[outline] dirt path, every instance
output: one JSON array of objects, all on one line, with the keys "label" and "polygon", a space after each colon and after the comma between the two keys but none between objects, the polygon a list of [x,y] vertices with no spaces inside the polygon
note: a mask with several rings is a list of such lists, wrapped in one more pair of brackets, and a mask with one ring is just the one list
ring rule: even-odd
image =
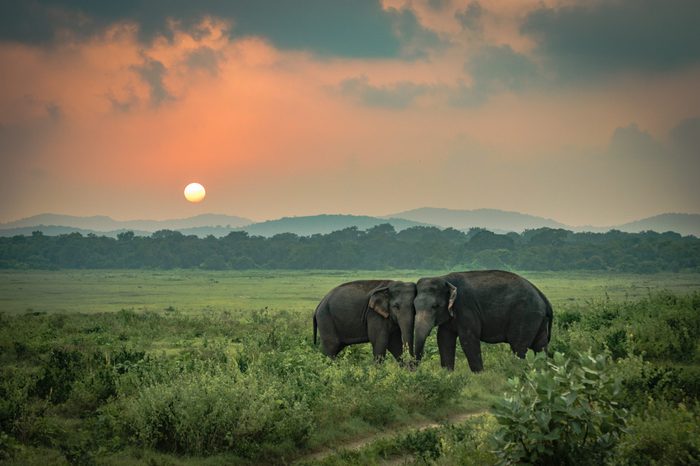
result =
[{"label": "dirt path", "polygon": [[[457,413],[446,418],[441,422],[430,421],[428,420],[395,428],[357,439],[341,444],[332,447],[328,447],[316,452],[297,459],[296,461],[319,461],[342,450],[346,450],[355,451],[360,450],[369,444],[375,441],[392,437],[399,434],[437,428],[445,424],[458,424],[472,417],[478,416],[488,412],[487,408],[482,410]],[[393,459],[385,464],[400,464]],[[398,458],[399,462],[405,458]]]}]

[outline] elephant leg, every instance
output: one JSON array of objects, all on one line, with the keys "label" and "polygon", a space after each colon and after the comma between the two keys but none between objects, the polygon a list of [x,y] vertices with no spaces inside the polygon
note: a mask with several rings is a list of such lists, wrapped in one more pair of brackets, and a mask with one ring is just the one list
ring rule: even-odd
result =
[{"label": "elephant leg", "polygon": [[401,362],[403,353],[403,349],[402,344],[401,335],[400,331],[396,331],[391,333],[389,337],[388,344],[388,350],[394,357],[397,361]]},{"label": "elephant leg", "polygon": [[372,346],[375,360],[383,360],[386,355],[386,351],[389,345],[389,334],[388,330],[385,326],[375,325],[368,325],[368,336]]},{"label": "elephant leg", "polygon": [[346,346],[340,342],[336,339],[326,338],[321,337],[321,349],[324,354],[334,359],[340,351]]},{"label": "elephant leg", "polygon": [[460,340],[460,344],[467,359],[470,368],[472,372],[479,372],[483,370],[483,363],[479,338],[472,335],[464,335],[460,334],[459,338]]},{"label": "elephant leg", "polygon": [[547,349],[548,342],[548,320],[544,318],[540,326],[537,334],[533,342],[529,347],[536,353]]},{"label": "elephant leg", "polygon": [[437,337],[438,347],[440,354],[441,366],[451,371],[454,370],[456,341],[457,335],[453,331],[449,330],[442,326],[438,326]]},{"label": "elephant leg", "polygon": [[533,344],[539,332],[542,322],[541,316],[530,313],[522,315],[518,322],[512,323],[507,332],[507,340],[510,345],[512,351],[520,358],[525,358],[527,351]]},{"label": "elephant leg", "polygon": [[316,317],[320,339],[320,346],[322,353],[332,358],[334,358],[343,349],[345,345],[341,343],[341,339],[336,330],[331,318],[327,315],[318,316],[318,314]]},{"label": "elephant leg", "polygon": [[525,359],[527,351],[527,347],[524,347],[521,345],[510,343],[510,347],[512,352],[519,358],[521,359]]}]

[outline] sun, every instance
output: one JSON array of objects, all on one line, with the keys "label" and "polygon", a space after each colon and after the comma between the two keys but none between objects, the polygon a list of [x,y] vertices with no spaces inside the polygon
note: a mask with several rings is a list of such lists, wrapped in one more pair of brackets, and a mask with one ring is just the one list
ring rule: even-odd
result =
[{"label": "sun", "polygon": [[184,190],[184,195],[187,200],[191,202],[196,203],[201,202],[205,198],[206,194],[204,187],[200,184],[195,182],[187,185]]}]

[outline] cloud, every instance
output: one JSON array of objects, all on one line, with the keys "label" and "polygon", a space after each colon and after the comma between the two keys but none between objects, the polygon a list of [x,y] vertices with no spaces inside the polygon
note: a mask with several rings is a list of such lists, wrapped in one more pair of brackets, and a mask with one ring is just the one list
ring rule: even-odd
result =
[{"label": "cloud", "polygon": [[432,9],[437,11],[441,10],[447,6],[449,5],[449,0],[427,0],[427,5]]},{"label": "cloud", "polygon": [[634,158],[650,158],[654,157],[663,158],[672,162],[687,166],[688,163],[700,163],[700,117],[691,117],[680,121],[669,131],[666,139],[656,139],[647,131],[640,129],[636,123],[632,123],[625,127],[619,127],[615,129],[611,138],[608,151],[611,155]]},{"label": "cloud", "polygon": [[541,79],[536,65],[525,55],[517,53],[508,45],[495,46],[491,45],[485,45],[465,64],[465,69],[469,74],[472,80],[470,85],[462,83],[452,92],[449,100],[451,104],[458,106],[474,106],[482,104],[493,94],[511,91],[521,91],[535,84]]},{"label": "cloud", "polygon": [[664,151],[661,143],[655,140],[649,132],[641,130],[636,123],[632,123],[625,127],[619,127],[614,130],[612,137],[610,141],[608,150],[612,155],[622,157],[628,157],[634,159],[654,157],[660,156]]},{"label": "cloud", "polygon": [[408,107],[415,103],[420,97],[427,96],[439,97],[455,107],[474,107],[484,104],[492,95],[504,92],[519,92],[540,82],[540,77],[536,65],[525,56],[514,51],[508,45],[498,46],[487,45],[483,47],[464,65],[472,80],[468,85],[463,79],[451,85],[441,84],[419,84],[409,81],[399,81],[389,85],[372,85],[366,76],[347,79],[341,82],[338,88],[340,94],[354,98],[366,106],[400,109]]},{"label": "cloud", "polygon": [[5,1],[0,4],[0,40],[37,44],[48,43],[65,33],[79,39],[90,37],[117,23],[134,23],[138,25],[140,41],[150,43],[157,37],[173,38],[173,23],[180,29],[193,33],[204,18],[215,17],[233,24],[230,33],[232,37],[262,36],[279,48],[308,50],[318,55],[354,57],[395,57],[403,55],[402,41],[413,47],[418,43],[431,42],[430,34],[418,27],[414,16],[407,11],[383,10],[380,0],[359,0],[351,2],[333,2],[325,0],[309,0],[302,3],[276,0],[238,1],[201,0],[193,2],[173,2],[165,0],[132,0],[124,2],[108,2],[73,0],[28,0],[19,2]]},{"label": "cloud", "polygon": [[48,115],[52,121],[56,122],[60,120],[62,116],[62,111],[60,106],[53,102],[49,102],[51,103],[46,104],[46,110]]},{"label": "cloud", "polygon": [[700,117],[694,117],[683,120],[670,131],[669,137],[670,143],[676,152],[693,160],[696,164],[700,162]]},{"label": "cloud", "polygon": [[400,109],[405,108],[414,103],[416,99],[422,96],[433,92],[435,88],[431,86],[404,81],[396,83],[390,86],[375,86],[370,84],[367,76],[363,76],[355,78],[347,79],[341,82],[339,88],[339,93],[353,98],[365,105],[373,107],[381,107],[395,109]]},{"label": "cloud", "polygon": [[677,191],[688,201],[695,202],[700,202],[700,190],[697,183],[697,174],[700,170],[700,116],[682,120],[668,132],[667,137],[662,139],[655,138],[648,132],[641,129],[633,123],[625,127],[617,127],[612,136],[608,150],[608,154],[613,159],[623,164],[624,169],[639,171],[643,169],[647,171],[650,186],[660,187],[659,180],[666,176],[669,181],[662,189]]},{"label": "cloud", "polygon": [[190,52],[185,59],[185,63],[191,70],[202,69],[206,71],[211,75],[214,76],[218,75],[219,69],[219,62],[221,58],[221,54],[211,48],[206,46],[202,46]]},{"label": "cloud", "polygon": [[137,66],[132,66],[132,68],[149,87],[150,103],[154,106],[158,106],[165,102],[175,100],[174,96],[171,95],[165,86],[163,81],[167,71],[166,67],[159,61],[146,57],[144,64]]},{"label": "cloud", "polygon": [[465,67],[478,85],[492,91],[504,89],[511,90],[521,90],[526,86],[534,82],[538,75],[536,65],[526,56],[516,52],[508,45],[497,46],[487,45],[482,48],[477,55],[472,58]]},{"label": "cloud", "polygon": [[448,40],[439,36],[433,31],[422,26],[413,11],[407,8],[400,9],[389,9],[388,13],[391,17],[395,33],[400,41],[400,54],[403,58],[412,59],[426,58],[431,50],[440,50],[446,48],[449,44]]},{"label": "cloud", "polygon": [[459,22],[463,29],[472,32],[480,32],[482,29],[482,24],[481,22],[483,14],[483,9],[481,5],[478,1],[471,1],[464,10],[459,10],[454,14],[455,18]]},{"label": "cloud", "polygon": [[547,59],[548,63],[562,79],[569,80],[584,79],[592,75],[611,73],[626,70],[659,71],[668,70],[700,62],[700,4],[695,0],[620,0],[614,1],[583,2],[557,8],[543,6],[529,13],[521,26],[521,32],[537,40],[537,52]]},{"label": "cloud", "polygon": [[105,97],[110,103],[111,107],[114,111],[122,113],[126,113],[134,109],[139,102],[138,97],[134,94],[133,90],[129,89],[128,91],[128,95],[122,98],[115,96],[113,92],[109,92],[105,93]]}]

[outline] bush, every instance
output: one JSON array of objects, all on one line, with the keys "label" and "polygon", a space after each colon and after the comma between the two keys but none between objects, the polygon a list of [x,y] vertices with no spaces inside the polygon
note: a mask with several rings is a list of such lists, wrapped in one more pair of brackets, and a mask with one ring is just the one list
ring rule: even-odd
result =
[{"label": "bush", "polygon": [[210,454],[223,451],[230,451],[244,455],[251,455],[274,442],[292,441],[297,445],[301,445],[306,441],[312,427],[311,416],[308,407],[285,396],[285,388],[272,380],[238,374],[225,374],[192,373],[171,381],[143,388],[135,397],[124,402],[124,427],[139,443],[164,451],[193,454]]},{"label": "bush", "polygon": [[78,378],[79,374],[83,368],[84,359],[82,353],[76,350],[64,348],[56,348],[51,351],[48,361],[44,364],[43,373],[40,379],[36,382],[34,394],[40,397],[49,399],[53,403],[61,403],[67,400],[72,390],[74,381]]},{"label": "bush", "polygon": [[494,405],[494,413],[499,425],[495,438],[495,450],[501,464],[524,463],[541,465],[592,464],[602,464],[623,431],[626,411],[617,403],[621,393],[620,385],[609,373],[607,357],[603,355],[593,356],[588,352],[569,358],[556,352],[553,362],[541,353],[533,357],[528,354],[528,370],[523,376],[509,379],[511,393]]},{"label": "bush", "polygon": [[675,405],[665,402],[651,401],[643,412],[632,417],[628,424],[628,431],[621,438],[615,452],[615,464],[626,465],[683,465],[700,464],[700,407],[696,404],[689,407],[683,404]]}]

